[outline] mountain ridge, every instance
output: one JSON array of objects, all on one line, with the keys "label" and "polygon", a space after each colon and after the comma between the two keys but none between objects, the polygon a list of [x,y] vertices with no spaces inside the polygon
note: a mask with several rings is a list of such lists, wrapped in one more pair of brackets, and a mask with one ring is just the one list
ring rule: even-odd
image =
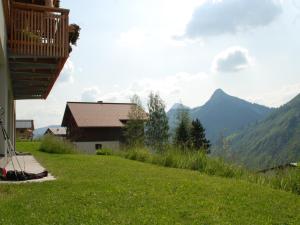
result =
[{"label": "mountain ridge", "polygon": [[[273,111],[273,108],[271,108],[254,103],[251,103],[245,100],[230,95],[221,89],[217,89],[210,98],[204,105],[194,108],[190,108],[181,104],[183,106],[185,106],[180,109],[184,109],[189,112],[191,119],[199,119],[203,124],[205,128],[207,133],[207,137],[213,142],[211,143],[216,143],[220,136],[226,136],[230,134],[238,131],[244,128],[250,124],[264,119],[266,115]],[[168,115],[170,128],[174,130],[176,126],[176,120],[179,109],[178,104],[174,104],[177,106],[174,108],[172,107],[167,114]]]},{"label": "mountain ridge", "polygon": [[237,160],[236,161],[250,168],[257,169],[262,169],[288,163],[300,161],[300,94],[299,94],[289,102],[273,111],[268,117],[263,120],[232,136],[227,138],[230,152]]}]

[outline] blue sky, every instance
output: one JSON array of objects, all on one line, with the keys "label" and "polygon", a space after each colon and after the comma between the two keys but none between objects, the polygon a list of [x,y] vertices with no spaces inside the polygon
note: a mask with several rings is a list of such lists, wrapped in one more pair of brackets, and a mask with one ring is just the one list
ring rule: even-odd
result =
[{"label": "blue sky", "polygon": [[254,102],[274,107],[284,104],[300,92],[300,65],[299,61],[300,43],[300,0],[135,0],[89,0],[88,3],[82,1],[62,0],[62,7],[71,9],[71,21],[80,25],[82,29],[80,39],[54,88],[46,101],[38,100],[17,101],[17,119],[34,119],[37,127],[61,123],[66,101],[92,101],[127,102],[132,94],[139,94],[145,103],[150,91],[158,91],[169,109],[176,101],[192,107],[201,105],[207,101],[216,88],[220,88],[232,95]]}]

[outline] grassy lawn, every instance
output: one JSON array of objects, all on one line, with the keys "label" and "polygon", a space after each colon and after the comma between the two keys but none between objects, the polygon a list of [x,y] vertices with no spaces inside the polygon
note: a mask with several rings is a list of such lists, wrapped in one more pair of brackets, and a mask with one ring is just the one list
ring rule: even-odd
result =
[{"label": "grassy lawn", "polygon": [[146,224],[189,224],[281,224],[300,224],[300,197],[297,195],[237,180],[207,176],[193,171],[166,168],[110,156],[66,155],[54,155],[36,151],[40,143],[29,143],[18,143],[18,150],[31,151],[42,164],[58,179],[54,181],[38,184],[0,185],[0,224],[120,224],[135,224],[139,225]]}]

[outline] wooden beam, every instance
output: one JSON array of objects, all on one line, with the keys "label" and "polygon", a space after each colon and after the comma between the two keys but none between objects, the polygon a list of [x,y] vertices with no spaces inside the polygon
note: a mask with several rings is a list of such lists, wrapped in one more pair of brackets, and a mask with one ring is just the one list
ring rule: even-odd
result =
[{"label": "wooden beam", "polygon": [[11,72],[11,76],[14,78],[15,76],[16,80],[18,78],[24,78],[22,77],[27,78],[53,78],[56,76],[52,73],[45,73],[29,72],[22,72],[14,71],[16,72]]},{"label": "wooden beam", "polygon": [[10,65],[12,69],[56,69],[57,65],[55,64],[38,63],[21,62],[20,62],[14,61],[16,62],[10,62]]},{"label": "wooden beam", "polygon": [[14,87],[16,84],[20,84],[24,86],[28,85],[29,84],[34,84],[41,85],[46,84],[48,86],[50,82],[51,81],[45,80],[37,80],[39,79],[32,80],[29,79],[25,80],[13,80],[12,84],[13,84]]},{"label": "wooden beam", "polygon": [[37,99],[43,99],[42,95],[38,96],[32,95],[15,95],[14,98],[14,100],[22,100]]},{"label": "wooden beam", "polygon": [[40,86],[33,87],[35,86],[32,87],[28,86],[25,86],[21,87],[14,87],[13,90],[15,92],[34,92],[32,93],[39,92],[46,92],[44,91],[48,89],[45,88]]},{"label": "wooden beam", "polygon": [[16,2],[12,2],[12,6],[15,8],[31,10],[43,11],[46,12],[55,12],[60,13],[69,14],[69,9],[60,8],[52,7],[43,6],[35,4],[22,3]]},{"label": "wooden beam", "polygon": [[14,92],[14,94],[15,96],[20,95],[39,95],[43,96],[43,93],[39,92],[29,92],[23,91],[25,92]]},{"label": "wooden beam", "polygon": [[46,59],[57,60],[61,57],[44,56],[40,56],[26,55],[21,55],[12,53],[10,54],[9,54],[8,58],[11,59],[31,59],[35,60],[42,59]]},{"label": "wooden beam", "polygon": [[16,94],[43,94],[45,91],[45,89],[41,88],[33,88],[27,89],[23,88],[25,89],[17,88],[19,89],[14,88],[13,91]]}]

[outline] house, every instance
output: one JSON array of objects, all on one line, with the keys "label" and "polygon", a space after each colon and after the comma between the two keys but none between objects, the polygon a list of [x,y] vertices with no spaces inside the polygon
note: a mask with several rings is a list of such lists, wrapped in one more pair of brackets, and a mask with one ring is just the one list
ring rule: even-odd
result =
[{"label": "house", "polygon": [[64,127],[58,127],[54,128],[48,128],[44,134],[44,136],[46,135],[50,135],[55,136],[61,139],[64,139],[66,136],[66,128]]},{"label": "house", "polygon": [[[69,9],[59,8],[59,0],[1,0],[0,3],[0,112],[1,120],[3,125],[14,145],[16,124],[15,123],[15,101],[27,99],[46,99],[57,79],[65,63],[69,56],[69,34],[70,30],[69,19]],[[0,133],[0,155],[6,155],[7,153],[5,142],[2,133]]]},{"label": "house", "polygon": [[34,121],[32,120],[16,120],[16,138],[19,140],[32,140],[33,138],[34,125]]},{"label": "house", "polygon": [[132,108],[136,106],[135,104],[125,103],[109,103],[99,102],[95,103],[79,102],[68,102],[66,106],[65,112],[63,117],[62,126],[67,128],[67,138],[75,144],[77,148],[83,150],[88,153],[95,153],[95,150],[103,148],[118,149],[124,140],[123,135],[123,128],[125,124],[129,119],[128,115]]}]

